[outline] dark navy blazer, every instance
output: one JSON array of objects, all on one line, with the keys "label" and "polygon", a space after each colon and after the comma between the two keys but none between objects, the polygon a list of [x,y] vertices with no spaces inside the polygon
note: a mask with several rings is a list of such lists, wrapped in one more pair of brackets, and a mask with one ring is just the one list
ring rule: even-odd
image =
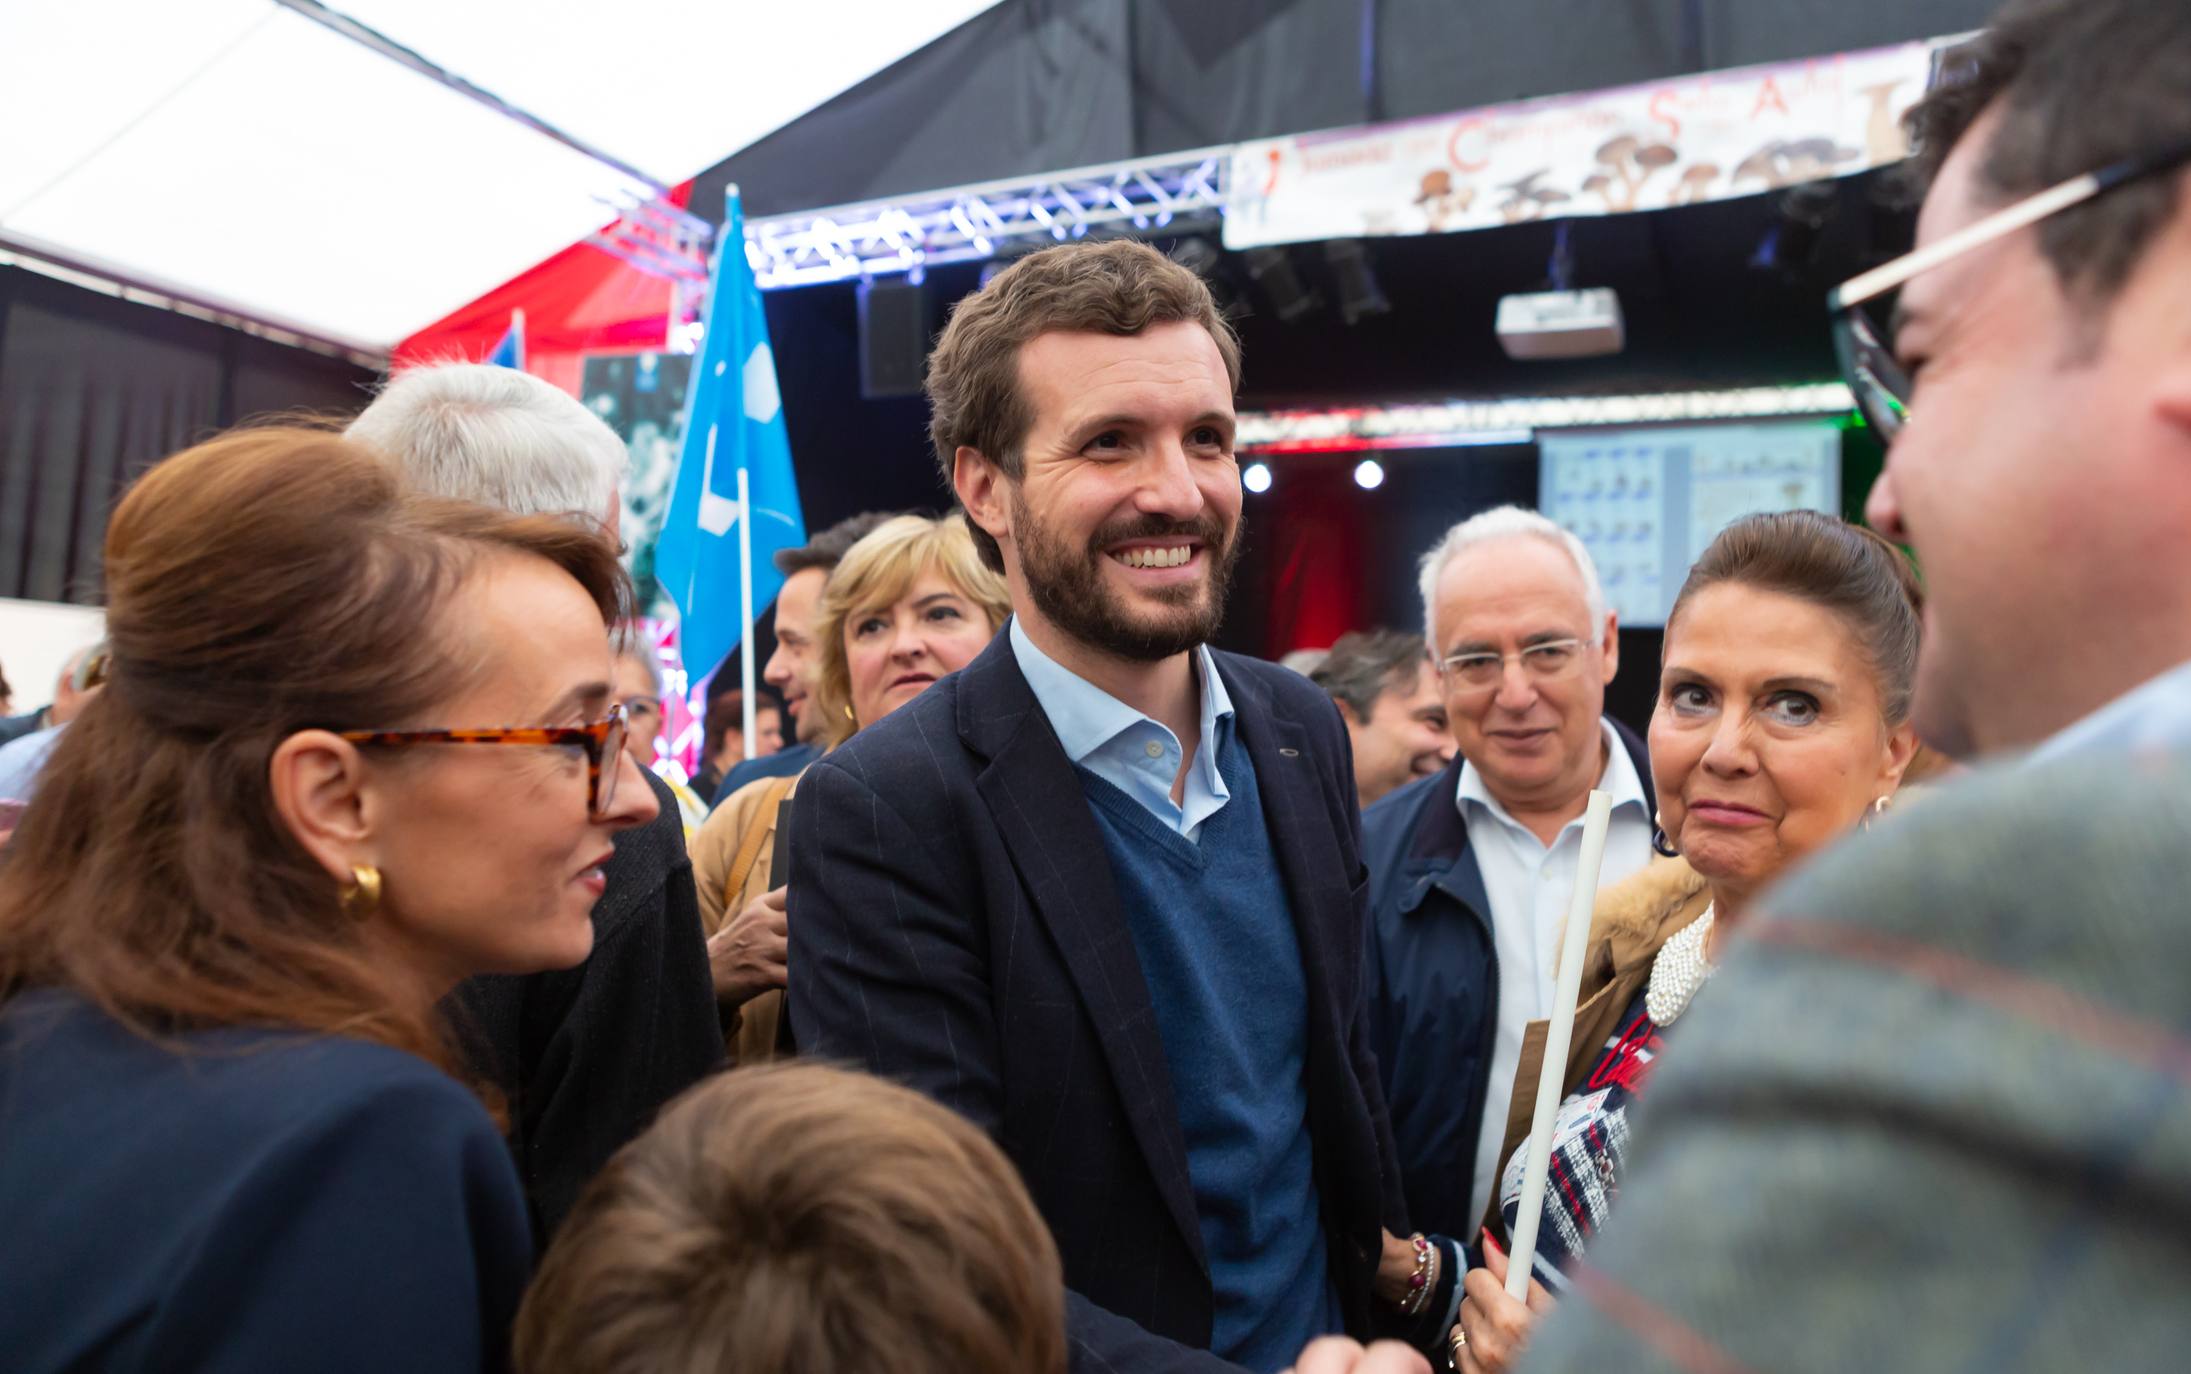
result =
[{"label": "dark navy blazer", "polygon": [[[801,1051],[852,1061],[929,1093],[991,1132],[1014,1161],[1056,1238],[1065,1267],[1074,1368],[1188,1371],[1232,1368],[1209,1354],[1213,1301],[1173,1087],[1144,977],[1083,787],[1019,668],[1004,634],[977,659],[811,767],[796,793],[791,823],[790,1010]],[[1307,1092],[1315,1171],[1334,1280],[1353,1334],[1401,1335],[1429,1348],[1445,1292],[1407,1329],[1370,1292],[1383,1227],[1405,1235],[1405,1213],[1360,994],[1364,874],[1347,737],[1329,697],[1301,676],[1257,660],[1217,653],[1294,913],[1307,979]]]},{"label": "dark navy blazer", "polygon": [[[1487,890],[1456,800],[1464,758],[1458,756],[1440,773],[1408,784],[1372,805],[1363,817],[1363,849],[1370,876],[1366,977],[1372,1041],[1388,1103],[1410,1217],[1423,1230],[1473,1239],[1481,1223],[1469,1207],[1498,1011],[1499,976]],[[1645,744],[1631,729],[1607,718],[1634,762],[1649,807],[1656,808]]]},{"label": "dark navy blazer", "polygon": [[467,1089],[422,1060],[392,1048],[338,1037],[243,1029],[191,1032],[159,1043],[131,1031],[72,993],[20,992],[0,1007],[0,1365],[13,1374],[71,1371],[393,1371],[472,1374],[506,1365],[508,1331],[530,1269],[531,1241],[517,1175],[491,1118]]}]

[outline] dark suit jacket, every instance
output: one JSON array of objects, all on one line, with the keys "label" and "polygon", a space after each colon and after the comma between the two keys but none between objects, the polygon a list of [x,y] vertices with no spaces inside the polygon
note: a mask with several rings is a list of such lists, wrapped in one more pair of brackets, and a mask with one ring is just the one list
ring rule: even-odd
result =
[{"label": "dark suit jacket", "polygon": [[[1064,1259],[1075,1368],[1202,1371],[1229,1367],[1207,1355],[1214,1307],[1182,1134],[1157,1024],[1099,833],[1076,774],[1018,667],[1005,634],[976,660],[812,766],[796,792],[792,817],[790,1010],[802,1051],[856,1062],[929,1093],[992,1133],[1019,1167]],[[1407,1231],[1378,1079],[1367,1046],[1359,979],[1364,888],[1348,740],[1330,699],[1304,678],[1263,662],[1217,653],[1284,875],[1308,978],[1307,1096],[1316,1177],[1332,1263],[1351,1331],[1436,1339],[1436,1331],[1399,1331],[1369,1293],[1383,1227]],[[1433,1327],[1444,1308],[1442,1291],[1415,1326]]]},{"label": "dark suit jacket", "polygon": [[[1371,806],[1363,818],[1363,857],[1371,875],[1365,978],[1371,1040],[1390,1113],[1410,1217],[1419,1228],[1473,1239],[1481,1219],[1469,1208],[1484,1112],[1504,1116],[1508,1100],[1488,1101],[1488,1077],[1499,1013],[1499,982],[1488,892],[1456,799],[1465,759],[1458,755],[1441,773],[1412,782]],[[1644,741],[1625,725],[1607,718],[1635,766],[1649,809],[1657,809]]]},{"label": "dark suit jacket", "polygon": [[1773,891],[1734,933],[1725,963],[1670,1034],[1636,1124],[1633,1163],[1577,1294],[1531,1343],[1529,1371],[1696,1370],[2008,1372],[2184,1370],[2191,1339],[2191,843],[2191,765],[2125,757],[2082,758],[1954,780],[1844,841]]},{"label": "dark suit jacket", "polygon": [[724,1049],[679,807],[668,786],[648,772],[661,812],[651,825],[618,833],[603,895],[592,912],[596,938],[589,959],[577,968],[519,976],[486,976],[469,979],[453,995],[458,1030],[475,1063],[508,1097],[511,1141],[543,1250],[582,1188],[617,1149],[643,1131],[667,1102],[724,1064]]}]

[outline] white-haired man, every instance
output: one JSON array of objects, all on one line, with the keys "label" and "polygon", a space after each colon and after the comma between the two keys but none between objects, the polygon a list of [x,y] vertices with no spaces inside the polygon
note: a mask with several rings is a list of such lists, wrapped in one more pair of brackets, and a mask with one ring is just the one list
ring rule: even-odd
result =
[{"label": "white-haired man", "polygon": [[1643,743],[1603,714],[1604,690],[1618,669],[1617,617],[1607,609],[1594,565],[1579,541],[1540,514],[1509,506],[1481,513],[1453,527],[1421,561],[1425,628],[1459,754],[1449,767],[1394,792],[1364,814],[1363,857],[1371,877],[1365,993],[1411,1220],[1426,1231],[1473,1237],[1489,1202],[1526,1026],[1550,1014],[1557,937],[1578,859],[1581,815],[1593,787],[1607,790],[1615,801],[1603,872],[1608,882],[1641,868],[1650,859],[1654,809]]},{"label": "white-haired man", "polygon": [[[662,1105],[722,1064],[723,1044],[678,807],[666,783],[643,769],[661,804],[655,823],[618,834],[603,896],[594,908],[595,942],[589,961],[572,971],[471,979],[456,992],[475,1061],[510,1096],[512,1141],[543,1245],[589,1178],[624,1144],[647,1126]],[[511,369],[467,364],[417,368],[398,375],[349,427],[348,436],[383,452],[416,489],[527,514],[559,514],[596,523],[613,539],[618,524],[619,482],[628,460],[623,442],[586,407],[550,383]]]}]

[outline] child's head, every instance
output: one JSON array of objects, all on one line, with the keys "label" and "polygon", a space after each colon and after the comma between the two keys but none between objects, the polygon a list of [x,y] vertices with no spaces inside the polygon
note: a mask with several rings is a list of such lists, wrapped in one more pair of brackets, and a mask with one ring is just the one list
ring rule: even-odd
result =
[{"label": "child's head", "polygon": [[1061,1374],[1066,1366],[1061,1268],[1052,1239],[1010,1162],[980,1130],[922,1095],[875,1078],[805,1062],[728,1073],[686,1093],[591,1182],[549,1248],[517,1322],[514,1355],[523,1374],[835,1374]]}]

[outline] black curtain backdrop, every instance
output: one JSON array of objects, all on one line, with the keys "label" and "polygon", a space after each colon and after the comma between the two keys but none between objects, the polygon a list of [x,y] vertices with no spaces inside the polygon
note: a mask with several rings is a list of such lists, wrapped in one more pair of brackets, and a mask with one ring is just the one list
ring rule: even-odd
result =
[{"label": "black curtain backdrop", "polygon": [[376,375],[353,365],[158,308],[133,304],[20,269],[0,267],[0,597],[96,604],[102,599],[101,552],[107,516],[127,483],[156,460],[239,421],[270,412],[355,413]]}]

